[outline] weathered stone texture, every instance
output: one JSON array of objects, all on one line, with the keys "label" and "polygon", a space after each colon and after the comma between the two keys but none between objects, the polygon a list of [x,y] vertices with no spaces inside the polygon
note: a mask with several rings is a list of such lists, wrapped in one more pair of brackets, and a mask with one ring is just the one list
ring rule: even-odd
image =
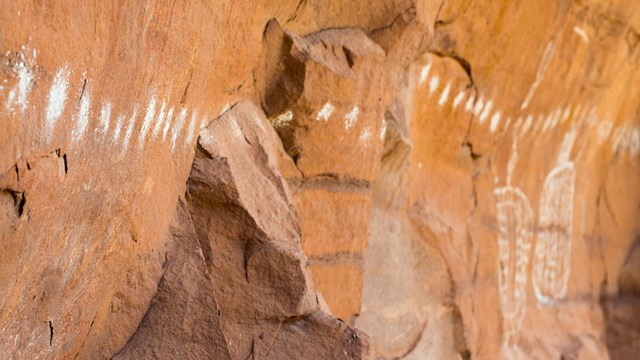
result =
[{"label": "weathered stone texture", "polygon": [[299,0],[143,2],[4,1],[0,16],[0,359],[137,359],[142,358],[303,359],[633,359],[640,348],[640,78],[640,2],[623,0],[537,1],[400,0],[354,1]]}]

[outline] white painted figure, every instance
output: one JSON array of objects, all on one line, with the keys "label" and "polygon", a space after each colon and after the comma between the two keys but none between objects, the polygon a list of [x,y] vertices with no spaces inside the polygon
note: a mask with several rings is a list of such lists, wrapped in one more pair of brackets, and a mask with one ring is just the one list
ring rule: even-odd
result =
[{"label": "white painted figure", "polygon": [[539,204],[538,233],[535,249],[534,267],[532,272],[534,289],[538,302],[545,304],[551,304],[565,297],[571,268],[571,255],[573,236],[574,199],[575,185],[575,168],[573,162],[569,161],[570,156],[576,137],[575,129],[565,134],[558,157],[558,164],[548,175],[545,180]]},{"label": "white painted figure", "polygon": [[505,333],[510,334],[517,332],[522,324],[526,311],[528,266],[533,243],[534,228],[532,208],[526,195],[519,188],[508,185],[495,190],[497,211],[499,262],[498,276],[501,307],[505,329]]}]

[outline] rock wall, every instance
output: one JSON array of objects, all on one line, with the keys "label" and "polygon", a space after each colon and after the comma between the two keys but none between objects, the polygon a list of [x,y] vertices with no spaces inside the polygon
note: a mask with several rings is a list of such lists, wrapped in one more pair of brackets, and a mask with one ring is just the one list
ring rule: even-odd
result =
[{"label": "rock wall", "polygon": [[632,359],[640,349],[640,87],[640,3],[619,0],[541,1],[396,0],[327,2],[318,0],[87,2],[17,1],[3,3],[0,24],[0,359],[198,358],[231,359],[401,359]]}]

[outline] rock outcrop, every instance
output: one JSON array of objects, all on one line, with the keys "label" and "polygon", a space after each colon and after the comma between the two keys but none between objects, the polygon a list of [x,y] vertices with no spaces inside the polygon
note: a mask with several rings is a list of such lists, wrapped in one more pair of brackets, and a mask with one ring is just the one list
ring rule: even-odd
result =
[{"label": "rock outcrop", "polygon": [[393,0],[369,1],[274,0],[94,3],[73,0],[62,2],[4,2],[0,19],[0,358],[12,359],[207,359],[633,359],[640,350],[640,87],[640,3],[620,0],[542,1]]}]

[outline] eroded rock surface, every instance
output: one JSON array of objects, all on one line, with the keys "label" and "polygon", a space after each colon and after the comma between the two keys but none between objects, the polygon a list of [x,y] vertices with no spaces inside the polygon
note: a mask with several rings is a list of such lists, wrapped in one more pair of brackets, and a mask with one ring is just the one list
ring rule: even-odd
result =
[{"label": "eroded rock surface", "polygon": [[0,20],[0,359],[196,358],[243,359],[497,359],[633,359],[639,350],[640,122],[640,4],[625,0],[537,1],[397,0],[367,1],[273,0],[186,2],[5,2]]}]

